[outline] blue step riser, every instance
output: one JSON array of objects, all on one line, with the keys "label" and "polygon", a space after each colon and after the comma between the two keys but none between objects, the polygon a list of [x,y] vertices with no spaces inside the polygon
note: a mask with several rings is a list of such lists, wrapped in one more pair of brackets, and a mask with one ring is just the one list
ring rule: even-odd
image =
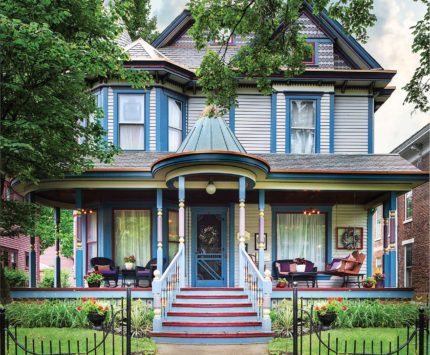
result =
[{"label": "blue step riser", "polygon": [[238,307],[218,308],[214,308],[206,307],[202,308],[186,307],[173,307],[168,311],[177,312],[185,312],[200,313],[198,312],[205,313],[215,313],[236,312],[250,312],[254,311],[252,307]]},{"label": "blue step riser", "polygon": [[229,304],[233,303],[236,304],[244,303],[248,303],[251,302],[247,299],[241,298],[243,299],[189,299],[177,298],[175,302],[176,303],[198,304],[224,304],[228,303]]},{"label": "blue step riser", "polygon": [[262,332],[262,326],[250,326],[228,327],[222,327],[224,326],[216,327],[193,327],[171,326],[164,326],[163,324],[161,332],[182,332],[193,333],[197,332],[202,333],[213,333],[224,332],[228,333],[232,332],[255,331]]},{"label": "blue step riser", "polygon": [[216,322],[246,322],[253,321],[251,322],[259,321],[257,317],[256,316],[252,316],[230,317],[196,317],[174,316],[169,316],[164,320],[169,321],[173,321],[201,323]]},{"label": "blue step riser", "polygon": [[180,294],[183,295],[203,295],[207,296],[214,295],[222,295],[226,296],[237,295],[244,295],[244,292],[242,291],[181,291]]},{"label": "blue step riser", "polygon": [[266,344],[273,339],[271,337],[237,338],[176,338],[156,337],[151,338],[157,343],[178,344],[197,344],[201,345],[208,344],[208,345],[215,344]]}]

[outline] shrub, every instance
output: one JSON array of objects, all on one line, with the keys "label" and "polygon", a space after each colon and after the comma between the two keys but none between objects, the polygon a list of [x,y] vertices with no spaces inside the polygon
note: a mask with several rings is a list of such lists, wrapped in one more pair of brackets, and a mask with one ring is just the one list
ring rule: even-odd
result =
[{"label": "shrub", "polygon": [[[132,336],[137,337],[147,337],[149,333],[152,329],[152,324],[154,316],[154,312],[151,306],[147,305],[146,303],[139,299],[134,301],[133,301],[131,309],[131,324]],[[117,312],[115,318],[115,328],[117,332],[121,332],[121,325],[125,326],[122,319],[122,312]],[[113,310],[116,310],[115,306]]]},{"label": "shrub", "polygon": [[293,309],[291,300],[285,299],[278,303],[276,307],[271,310],[270,315],[272,322],[272,329],[276,334],[277,336],[284,337],[288,337],[292,335],[293,325]]},{"label": "shrub", "polygon": [[8,281],[10,286],[13,287],[23,287],[27,286],[27,284],[28,276],[26,272],[20,269],[4,268],[5,276]]},{"label": "shrub", "polygon": [[[40,288],[53,288],[54,286],[54,269],[48,269],[43,272],[43,275],[39,285]],[[70,287],[70,283],[69,280],[70,273],[66,271],[61,271],[61,286],[64,287]]]}]

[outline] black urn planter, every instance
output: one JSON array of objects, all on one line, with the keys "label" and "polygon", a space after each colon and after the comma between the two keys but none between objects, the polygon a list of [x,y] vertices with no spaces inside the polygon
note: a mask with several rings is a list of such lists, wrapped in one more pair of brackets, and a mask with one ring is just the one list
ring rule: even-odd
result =
[{"label": "black urn planter", "polygon": [[330,328],[331,326],[334,321],[336,320],[337,316],[336,312],[328,312],[323,315],[318,313],[318,318],[320,321],[322,325],[322,329],[325,330],[331,329]]},{"label": "black urn planter", "polygon": [[106,314],[100,315],[99,313],[95,312],[89,312],[87,316],[88,320],[93,324],[93,329],[96,330],[102,330],[103,328],[103,322],[104,322],[106,318]]},{"label": "black urn planter", "polygon": [[99,288],[101,284],[101,282],[88,282],[88,287],[91,288]]}]

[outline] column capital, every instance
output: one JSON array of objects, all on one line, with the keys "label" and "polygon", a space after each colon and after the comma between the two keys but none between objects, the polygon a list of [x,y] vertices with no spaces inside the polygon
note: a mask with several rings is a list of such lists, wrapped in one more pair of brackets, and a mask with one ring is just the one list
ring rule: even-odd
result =
[{"label": "column capital", "polygon": [[158,208],[157,213],[158,216],[162,216],[163,214],[163,209],[162,208]]}]

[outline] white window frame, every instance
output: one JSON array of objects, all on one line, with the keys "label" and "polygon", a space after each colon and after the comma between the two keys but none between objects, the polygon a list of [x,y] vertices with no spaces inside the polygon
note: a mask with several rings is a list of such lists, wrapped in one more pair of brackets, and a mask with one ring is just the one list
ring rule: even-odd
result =
[{"label": "white window frame", "polygon": [[407,201],[409,197],[411,200],[411,212],[413,215],[413,191],[411,190],[404,195],[404,222],[402,223],[408,223],[412,221],[412,215],[408,217],[407,212]]},{"label": "white window frame", "polygon": [[383,264],[383,259],[380,255],[380,257],[376,257],[375,260],[375,269],[381,270],[382,272]]},{"label": "white window frame", "polygon": [[407,249],[410,248],[411,248],[412,258],[413,256],[413,243],[409,243],[404,245],[404,287],[412,287],[412,275],[413,273],[411,272],[410,284],[408,286],[407,283],[407,271],[408,269],[412,269],[413,265],[413,264],[409,266],[406,265],[407,257]]},{"label": "white window frame", "polygon": [[[167,147],[169,152],[176,152],[179,147],[182,143],[183,139],[183,123],[184,105],[183,101],[177,99],[173,97],[168,96],[167,101],[168,108],[170,105],[170,101],[173,101],[179,103],[181,107],[181,115],[179,121],[180,127],[175,127],[171,125],[170,117],[170,110],[168,110],[168,130],[167,134],[168,138],[168,147]],[[176,147],[175,148],[171,147],[170,136],[170,131],[173,130],[180,133],[181,139],[180,144]]]},{"label": "white window frame", "polygon": [[382,238],[382,229],[383,223],[382,214],[379,212],[381,211],[381,207],[379,205],[375,210],[375,237],[374,241],[380,241]]},{"label": "white window frame", "polygon": [[[117,111],[118,117],[118,123],[117,127],[118,131],[117,135],[118,145],[122,150],[126,150],[133,151],[139,150],[140,151],[145,150],[145,103],[145,94],[137,93],[118,93],[117,105],[118,105]],[[126,126],[137,126],[142,127],[143,133],[143,139],[140,143],[141,147],[125,148],[121,147],[121,125]],[[139,97],[142,107],[141,105],[140,121],[132,122],[127,122],[126,118],[122,116],[121,97],[129,97],[134,96]]]},{"label": "white window frame", "polygon": [[[317,133],[318,135],[317,126],[317,100],[313,98],[308,98],[293,98],[289,99],[289,103],[290,107],[289,106],[290,116],[290,127],[289,129],[290,137],[287,138],[290,140],[290,154],[306,154],[308,153],[296,153],[298,152],[293,153],[293,146],[292,139],[294,131],[299,130],[313,131],[314,135],[312,151],[308,154],[314,154],[316,153]],[[314,128],[294,127],[293,124],[293,102],[304,102],[302,101],[308,102],[312,102],[314,110]]]}]

